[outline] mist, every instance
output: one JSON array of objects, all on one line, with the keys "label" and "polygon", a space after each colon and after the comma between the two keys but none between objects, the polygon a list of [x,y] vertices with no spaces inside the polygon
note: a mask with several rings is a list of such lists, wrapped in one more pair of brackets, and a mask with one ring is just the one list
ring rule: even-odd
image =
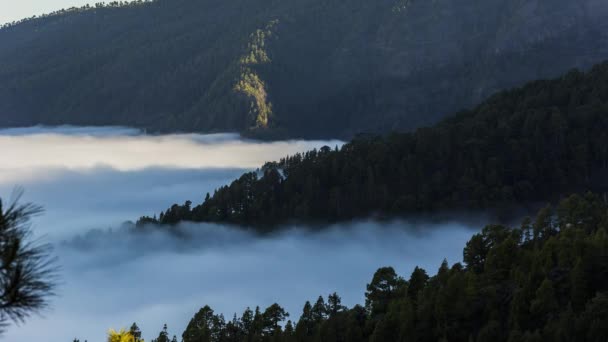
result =
[{"label": "mist", "polygon": [[276,160],[291,154],[325,146],[340,146],[344,143],[338,140],[324,141],[293,141],[263,142],[244,139],[237,134],[182,134],[155,136],[142,134],[134,129],[119,127],[36,127],[0,130],[0,148],[2,155],[0,166],[0,198],[8,198],[16,185],[25,188],[24,199],[44,206],[46,213],[36,228],[36,233],[49,236],[55,240],[96,228],[106,228],[119,225],[126,220],[135,220],[144,214],[151,215],[174,204],[190,200],[196,203],[202,202],[206,193],[230,182],[245,172],[261,167],[265,162]]},{"label": "mist", "polygon": [[401,222],[383,223],[359,222],[334,226],[328,230],[316,233],[300,227],[286,227],[283,233],[262,237],[221,225],[201,224],[186,224],[179,227],[183,234],[178,236],[155,230],[140,235],[123,229],[92,232],[58,244],[57,253],[63,270],[61,274],[62,284],[50,310],[41,317],[29,321],[23,327],[10,327],[7,338],[11,341],[45,340],[50,342],[70,341],[75,337],[92,342],[103,342],[108,328],[129,327],[135,320],[141,328],[147,341],[157,336],[164,323],[168,324],[170,333],[180,336],[192,316],[205,304],[229,318],[235,313],[241,314],[245,307],[266,306],[278,301],[291,315],[290,319],[298,319],[304,302],[336,291],[341,295],[345,305],[363,304],[365,287],[376,269],[382,266],[394,266],[399,273],[407,277],[417,264],[434,274],[445,257],[451,264],[461,260],[462,247],[473,232],[470,227],[454,222],[434,224]]},{"label": "mist", "polygon": [[192,169],[233,168],[254,168],[262,166],[264,162],[325,145],[334,146],[342,145],[342,141],[286,141],[267,143],[243,139],[237,134],[212,134],[208,135],[188,134],[153,136],[134,134],[133,130],[121,128],[110,129],[104,128],[97,130],[93,128],[40,128],[0,130],[0,145],[3,149],[3,157],[5,161],[0,168],[0,184],[18,181],[38,181],[57,171],[69,170],[88,171],[107,168],[117,171],[138,171],[149,168]]},{"label": "mist", "polygon": [[147,342],[156,336],[166,322],[171,333],[180,336],[193,314],[206,304],[230,319],[235,312],[240,315],[247,306],[264,308],[275,302],[285,307],[294,321],[298,319],[304,302],[337,291],[347,306],[364,303],[365,287],[378,267],[393,266],[406,278],[417,264],[433,275],[445,257],[451,264],[461,260],[464,243],[486,222],[482,217],[420,218],[389,222],[361,221],[335,225],[319,232],[304,226],[285,226],[279,234],[259,236],[243,229],[217,224],[182,224],[173,232],[151,228],[136,232],[124,221],[135,220],[141,215],[151,215],[173,204],[190,200],[200,204],[205,194],[268,161],[314,148],[341,145],[340,141],[288,141],[268,143],[243,139],[236,134],[147,136],[128,128],[59,127],[54,128],[35,127],[0,131],[0,149],[4,152],[0,167],[0,198],[7,199],[16,185],[25,188],[24,201],[32,201],[45,207],[46,213],[35,220],[33,229],[37,238],[54,245],[60,271],[61,284],[48,310],[19,326],[9,326],[3,338],[15,342],[36,340],[63,342],[77,338],[91,342],[104,342],[108,328],[127,328],[135,321],[141,327]]}]

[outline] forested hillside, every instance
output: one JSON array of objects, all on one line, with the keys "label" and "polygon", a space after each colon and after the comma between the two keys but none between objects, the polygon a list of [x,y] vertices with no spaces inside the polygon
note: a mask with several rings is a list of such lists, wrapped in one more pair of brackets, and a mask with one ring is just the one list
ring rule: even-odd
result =
[{"label": "forested hillside", "polygon": [[392,134],[384,136],[361,136],[339,149],[327,147],[288,157],[276,162],[267,164],[258,172],[247,173],[230,185],[220,188],[200,205],[191,209],[191,202],[169,208],[157,218],[142,217],[140,223],[154,222],[164,224],[173,224],[183,220],[221,222],[261,226],[296,221],[325,223],[374,215],[393,216],[445,209],[479,209],[548,200],[567,192],[593,190],[608,191],[608,62],[596,66],[588,73],[573,71],[556,80],[533,82],[521,88],[501,92],[470,111],[464,111],[430,128],[422,128],[413,133]]},{"label": "forested hillside", "polygon": [[601,0],[461,0],[373,0],[289,0],[160,0],[148,3],[140,0],[132,3],[114,2],[108,5],[60,11],[51,15],[11,24],[0,29],[0,126],[43,124],[107,125],[130,125],[154,131],[237,131],[269,137],[352,137],[355,133],[407,130],[436,122],[445,115],[474,105],[496,91],[520,85],[529,80],[551,78],[575,67],[583,69],[608,58],[608,4]]},{"label": "forested hillside", "polygon": [[[246,309],[242,315],[227,319],[206,306],[193,317],[182,335],[184,342],[238,342],[242,341],[277,342],[373,342],[422,342],[426,341],[477,342],[529,342],[552,341],[604,342],[608,334],[608,204],[605,198],[591,194],[572,196],[564,200],[553,211],[550,206],[542,209],[534,219],[525,219],[518,228],[491,224],[470,239],[463,251],[463,262],[450,265],[445,261],[431,277],[424,269],[416,268],[408,279],[400,277],[392,267],[379,268],[365,289],[366,306],[358,305],[350,309],[343,306],[337,294],[306,303],[302,311],[291,316],[277,303],[263,311]],[[166,328],[158,336],[157,342],[170,342]],[[142,335],[134,325],[135,334]]]}]

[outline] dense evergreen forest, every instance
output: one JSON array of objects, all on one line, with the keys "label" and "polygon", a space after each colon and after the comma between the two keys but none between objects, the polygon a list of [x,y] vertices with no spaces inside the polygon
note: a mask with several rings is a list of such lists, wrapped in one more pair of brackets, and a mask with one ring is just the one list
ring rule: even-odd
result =
[{"label": "dense evergreen forest", "polygon": [[268,163],[259,171],[247,173],[231,184],[218,189],[211,197],[208,193],[202,204],[192,208],[190,200],[183,205],[175,205],[153,218],[143,216],[138,223],[172,224],[185,220],[268,226],[292,220],[324,223],[379,214],[393,216],[416,212],[446,209],[482,209],[536,201],[544,202],[563,193],[591,190],[607,191],[608,185],[608,62],[596,66],[588,73],[573,71],[556,80],[533,82],[521,88],[501,92],[474,109],[460,113],[430,128],[422,128],[413,133],[392,134],[384,136],[361,136],[337,150],[327,147],[284,158],[278,162]]},{"label": "dense evergreen forest", "polygon": [[[536,218],[524,220],[518,228],[491,224],[470,239],[463,251],[463,263],[448,264],[445,260],[432,277],[424,269],[416,268],[408,279],[401,277],[390,267],[379,268],[365,289],[365,305],[346,308],[335,293],[305,304],[298,320],[284,322],[291,316],[277,303],[265,309],[246,309],[242,315],[228,320],[205,305],[192,319],[182,335],[183,342],[339,342],[399,342],[403,341],[500,342],[529,342],[552,341],[605,342],[608,335],[608,203],[605,197],[588,193],[565,198],[555,210],[548,206],[538,212]],[[169,336],[165,327],[155,342],[170,342]],[[135,324],[131,330],[142,336]]]},{"label": "dense evergreen forest", "polygon": [[479,103],[490,94],[536,79],[554,78],[575,66],[583,70],[608,58],[608,3],[595,0],[432,0],[350,0],[340,1],[318,0],[139,0],[63,10],[49,15],[8,24],[0,29],[0,126],[44,124],[105,125],[130,125],[154,131],[238,131],[262,137],[313,137],[350,138],[358,133],[409,130],[434,123],[446,115]]}]

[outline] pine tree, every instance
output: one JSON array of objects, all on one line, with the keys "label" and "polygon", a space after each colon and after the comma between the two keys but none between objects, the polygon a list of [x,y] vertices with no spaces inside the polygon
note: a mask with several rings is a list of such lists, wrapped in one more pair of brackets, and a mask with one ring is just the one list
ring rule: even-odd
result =
[{"label": "pine tree", "polygon": [[167,325],[165,323],[162,330],[159,334],[159,336],[155,339],[151,341],[153,342],[171,342],[169,336],[167,329]]},{"label": "pine tree", "polygon": [[134,322],[130,328],[129,332],[134,338],[134,342],[140,342],[144,341],[140,338],[142,337],[142,333],[141,331],[135,322]]},{"label": "pine tree", "polygon": [[372,279],[371,283],[367,285],[366,298],[366,307],[371,316],[374,317],[386,313],[390,301],[400,288],[404,285],[404,281],[399,277],[397,275],[395,271],[392,267],[383,267],[376,271]]},{"label": "pine tree", "polygon": [[264,326],[263,331],[266,336],[273,336],[280,335],[281,331],[280,323],[284,321],[290,315],[282,307],[275,303],[266,309],[264,313],[263,312]]},{"label": "pine tree", "polygon": [[47,306],[48,297],[52,296],[55,288],[56,272],[54,261],[50,255],[53,248],[49,245],[40,245],[31,241],[30,223],[32,218],[42,212],[42,208],[32,204],[19,204],[18,202],[23,192],[18,191],[12,204],[7,207],[3,207],[3,203],[0,198],[0,319],[0,332],[5,328],[9,321],[22,322],[32,314],[36,313]]},{"label": "pine tree", "polygon": [[[424,269],[416,267],[412,273],[408,285],[408,289],[407,294],[410,299],[415,303],[416,302],[420,292],[426,285],[428,281],[429,277]],[[446,268],[447,266],[447,260],[446,262]]]},{"label": "pine tree", "polygon": [[322,323],[327,317],[327,307],[325,303],[323,296],[319,296],[315,304],[312,308],[311,313],[312,318],[315,323],[318,324]]},{"label": "pine tree", "polygon": [[302,314],[296,326],[296,331],[295,329],[296,336],[298,341],[305,341],[308,337],[313,335],[314,327],[315,323],[314,322],[312,311],[312,305],[308,300],[304,305]]},{"label": "pine tree", "polygon": [[347,309],[346,308],[345,306],[341,305],[341,299],[339,295],[335,292],[334,293],[329,295],[328,298],[327,311],[330,317],[332,317],[341,312]]}]

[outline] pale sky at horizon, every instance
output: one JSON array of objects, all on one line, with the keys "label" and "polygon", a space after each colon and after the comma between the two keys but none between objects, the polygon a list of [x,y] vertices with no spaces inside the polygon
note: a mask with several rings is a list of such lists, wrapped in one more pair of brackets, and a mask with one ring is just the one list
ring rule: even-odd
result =
[{"label": "pale sky at horizon", "polygon": [[15,21],[35,15],[39,15],[55,11],[63,8],[67,8],[76,6],[80,7],[88,3],[103,2],[108,2],[110,1],[94,0],[0,0],[0,25],[9,22]]}]

